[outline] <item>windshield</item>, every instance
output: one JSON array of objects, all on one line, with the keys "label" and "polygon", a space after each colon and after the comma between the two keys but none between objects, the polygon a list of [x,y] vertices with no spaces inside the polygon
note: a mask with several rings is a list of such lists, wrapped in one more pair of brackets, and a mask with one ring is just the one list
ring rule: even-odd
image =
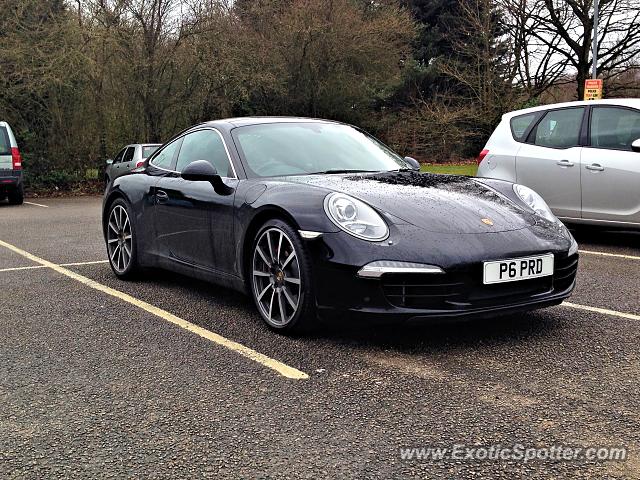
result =
[{"label": "windshield", "polygon": [[311,122],[307,123],[277,123],[254,125],[233,129],[233,136],[244,160],[249,178],[322,173],[343,173],[365,171],[391,171],[409,167],[403,159],[374,138],[349,126],[338,124]]}]

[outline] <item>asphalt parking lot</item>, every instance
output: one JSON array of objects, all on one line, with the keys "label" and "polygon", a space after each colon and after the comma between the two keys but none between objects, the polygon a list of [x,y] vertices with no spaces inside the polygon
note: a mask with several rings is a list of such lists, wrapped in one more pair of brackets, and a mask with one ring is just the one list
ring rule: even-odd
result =
[{"label": "asphalt parking lot", "polygon": [[[307,337],[289,338],[276,335],[264,326],[248,297],[217,287],[167,273],[153,272],[144,280],[126,283],[116,279],[108,266],[100,228],[101,198],[84,197],[64,199],[39,199],[19,207],[0,204],[0,476],[4,478],[109,477],[224,478],[640,478],[640,233],[578,232],[582,255],[577,289],[568,304],[522,315],[462,324],[412,327],[331,324]],[[402,460],[399,449],[456,445],[623,446],[628,449],[627,461]]]}]

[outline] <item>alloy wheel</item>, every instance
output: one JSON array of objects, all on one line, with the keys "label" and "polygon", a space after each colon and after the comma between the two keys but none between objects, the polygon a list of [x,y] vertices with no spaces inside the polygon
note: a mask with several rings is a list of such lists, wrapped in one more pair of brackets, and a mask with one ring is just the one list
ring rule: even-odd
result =
[{"label": "alloy wheel", "polygon": [[131,224],[126,209],[121,205],[116,205],[111,211],[109,216],[107,237],[108,251],[110,261],[114,269],[119,273],[124,273],[131,263],[132,253],[132,235]]},{"label": "alloy wheel", "polygon": [[256,243],[254,249],[252,266],[253,292],[257,304],[262,314],[269,324],[276,327],[282,327],[288,324],[298,311],[302,289],[299,260],[293,244],[285,232],[272,226],[263,232]]}]

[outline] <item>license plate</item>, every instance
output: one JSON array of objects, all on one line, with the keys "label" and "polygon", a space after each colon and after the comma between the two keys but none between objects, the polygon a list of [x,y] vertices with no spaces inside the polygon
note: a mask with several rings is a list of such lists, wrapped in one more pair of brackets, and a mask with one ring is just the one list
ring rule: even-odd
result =
[{"label": "license plate", "polygon": [[550,254],[489,262],[484,262],[484,284],[491,284],[523,280],[553,275],[554,269],[554,256]]}]

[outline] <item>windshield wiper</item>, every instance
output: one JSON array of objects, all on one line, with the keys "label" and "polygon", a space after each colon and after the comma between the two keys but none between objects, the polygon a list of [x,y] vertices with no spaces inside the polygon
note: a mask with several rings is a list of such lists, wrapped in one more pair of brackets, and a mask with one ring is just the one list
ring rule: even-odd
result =
[{"label": "windshield wiper", "polygon": [[309,173],[312,175],[315,174],[331,174],[362,173],[366,172],[369,173],[376,173],[377,171],[366,170],[362,169],[328,169],[328,170]]}]

